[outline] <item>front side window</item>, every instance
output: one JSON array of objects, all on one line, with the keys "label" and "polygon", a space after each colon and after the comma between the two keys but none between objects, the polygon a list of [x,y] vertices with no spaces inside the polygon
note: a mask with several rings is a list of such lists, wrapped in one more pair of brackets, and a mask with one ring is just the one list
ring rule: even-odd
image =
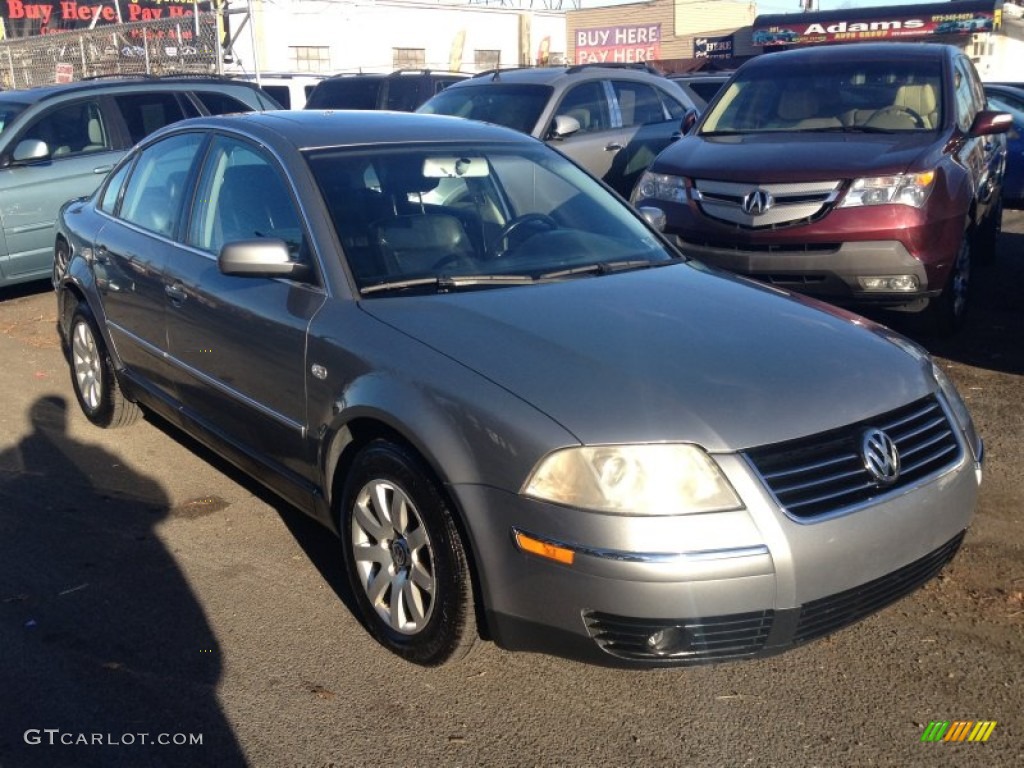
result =
[{"label": "front side window", "polygon": [[111,176],[103,189],[99,207],[103,211],[112,215],[116,213],[116,209],[122,188],[132,166],[132,162],[126,162],[116,171]]},{"label": "front side window", "polygon": [[94,101],[83,101],[62,106],[48,112],[29,127],[21,139],[36,139],[44,141],[47,145],[53,158],[57,158],[110,150],[111,146],[109,132],[99,105]]},{"label": "front side window", "polygon": [[580,84],[572,88],[566,93],[556,111],[556,115],[564,115],[576,118],[580,125],[579,134],[609,129],[612,125],[603,83],[599,81],[592,81]]},{"label": "front side window", "polygon": [[285,179],[271,160],[255,147],[239,140],[221,136],[216,138],[206,160],[199,182],[187,242],[191,245],[216,255],[225,243],[266,238],[279,239],[286,242],[294,260],[305,258],[305,240],[298,212]]},{"label": "front side window", "polygon": [[203,133],[188,133],[174,136],[151,145],[140,153],[127,184],[120,210],[121,218],[151,232],[167,237],[173,236],[180,218],[185,192],[185,184],[197,153],[204,140]]}]

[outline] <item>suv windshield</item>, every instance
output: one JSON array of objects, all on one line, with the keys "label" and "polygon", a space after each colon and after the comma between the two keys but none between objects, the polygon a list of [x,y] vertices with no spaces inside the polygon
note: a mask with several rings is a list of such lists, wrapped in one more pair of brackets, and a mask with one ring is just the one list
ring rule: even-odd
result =
[{"label": "suv windshield", "polygon": [[625,205],[568,160],[543,145],[509,146],[416,145],[388,150],[315,150],[307,158],[328,207],[355,281],[366,294],[385,295],[388,288],[506,285],[549,279],[568,279],[669,263],[679,260]]},{"label": "suv windshield", "polygon": [[420,108],[419,112],[451,115],[498,124],[528,134],[532,132],[553,92],[550,86],[534,84],[503,84],[490,82],[478,85],[462,85],[443,91]]},{"label": "suv windshield", "polygon": [[749,68],[734,80],[703,122],[700,134],[744,133],[778,131],[933,131],[941,124],[943,111],[940,61],[861,61],[832,61],[808,71],[792,71],[780,65]]}]

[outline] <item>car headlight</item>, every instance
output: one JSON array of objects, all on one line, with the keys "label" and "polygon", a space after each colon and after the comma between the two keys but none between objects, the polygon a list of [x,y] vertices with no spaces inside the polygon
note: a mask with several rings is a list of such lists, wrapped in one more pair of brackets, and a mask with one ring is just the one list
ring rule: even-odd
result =
[{"label": "car headlight", "polygon": [[656,444],[651,445],[596,446],[576,447],[555,451],[541,460],[524,485],[521,493],[532,498],[589,510],[629,515],[657,516],[720,511],[742,508],[740,500],[711,457],[699,447],[687,444]]},{"label": "car headlight", "polygon": [[935,172],[929,171],[923,173],[870,177],[856,179],[838,205],[839,208],[855,207],[886,204],[901,204],[919,208],[924,206],[934,186]]},{"label": "car headlight", "polygon": [[661,200],[670,202],[685,203],[687,199],[685,180],[681,177],[672,175],[653,173],[646,170],[634,188],[631,198],[631,204],[644,199]]}]

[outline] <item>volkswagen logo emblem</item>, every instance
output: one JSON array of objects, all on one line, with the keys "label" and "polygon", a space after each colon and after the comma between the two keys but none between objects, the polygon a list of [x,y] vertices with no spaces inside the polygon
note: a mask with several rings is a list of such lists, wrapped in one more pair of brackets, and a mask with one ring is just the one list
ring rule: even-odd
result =
[{"label": "volkswagen logo emblem", "polygon": [[742,201],[741,206],[744,212],[752,216],[757,216],[763,214],[773,206],[775,201],[771,194],[764,190],[758,188],[745,195]]},{"label": "volkswagen logo emblem", "polygon": [[900,461],[898,451],[894,442],[884,431],[877,429],[869,429],[863,435],[861,445],[861,454],[865,468],[872,477],[877,485],[884,486],[890,485],[896,481],[900,473]]}]

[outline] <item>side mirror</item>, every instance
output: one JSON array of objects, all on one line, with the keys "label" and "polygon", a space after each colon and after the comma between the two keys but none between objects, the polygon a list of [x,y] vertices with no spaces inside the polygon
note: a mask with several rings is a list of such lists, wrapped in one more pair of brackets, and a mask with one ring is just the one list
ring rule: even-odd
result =
[{"label": "side mirror", "polygon": [[681,122],[681,130],[684,135],[688,134],[697,122],[699,115],[698,111],[694,109],[690,109],[685,113]]},{"label": "side mirror", "polygon": [[970,131],[970,135],[975,136],[980,136],[1004,133],[1010,130],[1013,125],[1013,120],[1012,115],[1008,113],[989,110],[983,110],[977,114],[972,124]]},{"label": "side mirror", "polygon": [[218,268],[224,274],[228,275],[258,277],[283,277],[301,281],[309,278],[310,269],[307,264],[291,260],[289,248],[286,242],[279,239],[265,238],[259,239],[236,241],[224,244],[218,256]]},{"label": "side mirror", "polygon": [[667,221],[665,212],[660,208],[652,206],[641,206],[638,211],[646,222],[653,228],[659,232],[664,232]]},{"label": "side mirror", "polygon": [[580,122],[576,118],[566,115],[556,115],[550,133],[550,137],[561,139],[578,132],[581,128]]},{"label": "side mirror", "polygon": [[51,153],[47,143],[38,139],[26,139],[19,142],[15,148],[11,158],[12,162],[21,163],[48,159]]}]

